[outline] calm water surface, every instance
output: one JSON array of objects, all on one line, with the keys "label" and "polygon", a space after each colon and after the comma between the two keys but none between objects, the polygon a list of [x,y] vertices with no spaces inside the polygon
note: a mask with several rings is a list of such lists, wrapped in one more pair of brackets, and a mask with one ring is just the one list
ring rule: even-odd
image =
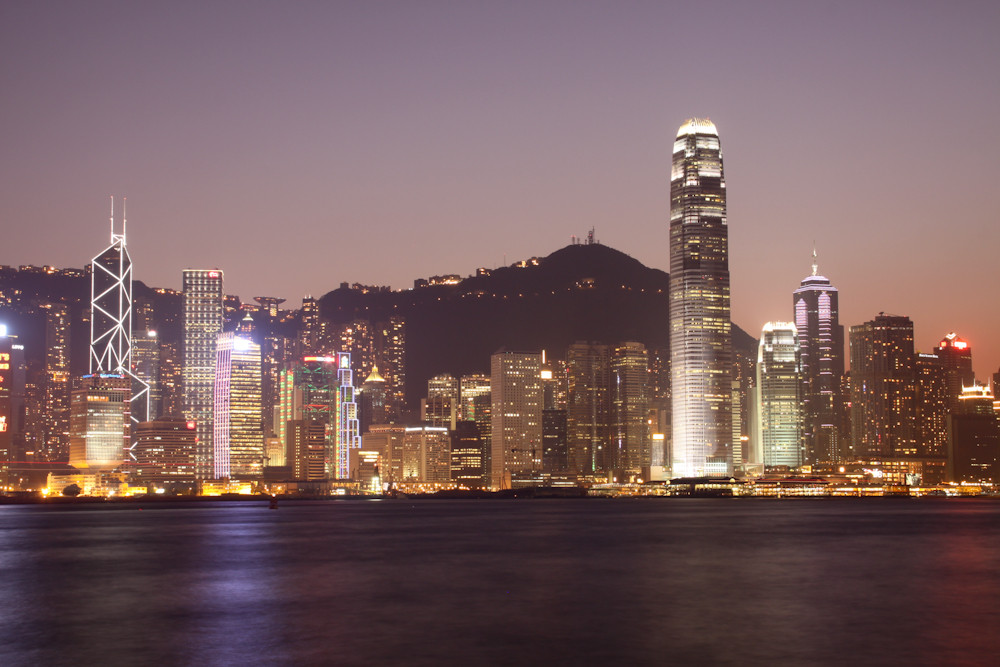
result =
[{"label": "calm water surface", "polygon": [[952,499],[776,500],[656,499],[590,500],[284,502],[276,512],[263,503],[0,507],[0,664],[239,664],[340,665],[542,664],[913,665],[1000,665],[1000,501]]}]

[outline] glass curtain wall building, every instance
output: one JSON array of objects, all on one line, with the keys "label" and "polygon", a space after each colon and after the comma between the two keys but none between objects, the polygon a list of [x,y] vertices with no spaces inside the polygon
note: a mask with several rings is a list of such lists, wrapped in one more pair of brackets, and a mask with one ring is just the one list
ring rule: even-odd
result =
[{"label": "glass curtain wall building", "polygon": [[214,391],[217,342],[223,326],[223,272],[219,270],[199,270],[185,269],[182,276],[183,296],[183,408],[186,419],[195,422],[197,434],[195,469],[197,479],[211,479],[214,473],[213,458],[213,431]]},{"label": "glass curtain wall building", "polygon": [[803,464],[802,417],[800,374],[800,351],[796,326],[789,322],[769,322],[763,328],[759,344],[757,363],[757,406],[760,447],[765,468],[777,466],[796,468]]},{"label": "glass curtain wall building", "polygon": [[669,313],[672,396],[672,475],[677,476],[697,476],[709,474],[729,474],[732,469],[732,398],[731,375],[732,356],[726,194],[721,147],[716,126],[707,119],[692,118],[679,128],[673,148],[671,180]]}]

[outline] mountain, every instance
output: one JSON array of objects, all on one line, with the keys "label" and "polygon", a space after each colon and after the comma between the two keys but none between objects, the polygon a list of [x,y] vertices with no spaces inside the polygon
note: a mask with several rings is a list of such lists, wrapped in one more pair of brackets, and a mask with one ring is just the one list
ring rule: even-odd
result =
[{"label": "mountain", "polygon": [[[396,314],[406,318],[407,354],[407,401],[412,405],[424,394],[428,378],[441,373],[456,375],[489,372],[490,356],[500,348],[529,351],[546,350],[553,358],[564,358],[567,347],[578,340],[612,344],[634,340],[668,355],[668,273],[648,267],[624,253],[601,244],[575,244],[564,247],[543,258],[536,258],[461,280],[455,284],[431,285],[398,292],[367,292],[342,286],[320,298],[320,315],[339,324],[362,318],[376,323]],[[734,347],[755,352],[756,341],[734,325]]]}]

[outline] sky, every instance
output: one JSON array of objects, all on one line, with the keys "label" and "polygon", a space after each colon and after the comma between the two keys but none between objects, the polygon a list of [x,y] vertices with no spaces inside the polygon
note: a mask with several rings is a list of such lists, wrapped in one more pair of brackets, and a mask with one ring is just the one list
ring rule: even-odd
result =
[{"label": "sky", "polygon": [[598,241],[667,271],[670,155],[677,127],[689,116],[710,117],[719,128],[727,183],[733,321],[755,336],[768,320],[791,320],[792,292],[809,272],[814,243],[822,272],[840,289],[841,322],[849,328],[883,312],[913,319],[917,349],[927,352],[952,330],[970,341],[979,378],[1000,369],[1000,308],[996,307],[1000,242],[1000,3],[993,1],[761,2],[381,2],[64,2],[11,0],[0,4],[0,264],[82,267],[109,242],[109,195],[128,196],[128,243],[138,281],[179,290],[182,268],[222,268],[230,294],[287,297],[290,307],[348,281],[408,288],[415,278],[493,267],[551,253],[594,228]]}]

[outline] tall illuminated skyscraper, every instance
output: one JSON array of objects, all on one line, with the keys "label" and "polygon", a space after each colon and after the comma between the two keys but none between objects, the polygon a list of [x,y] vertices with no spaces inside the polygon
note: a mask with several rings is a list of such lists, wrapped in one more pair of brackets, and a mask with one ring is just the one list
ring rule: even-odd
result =
[{"label": "tall illuminated skyscraper", "polygon": [[223,320],[223,272],[219,270],[202,270],[184,269],[182,282],[183,290],[183,408],[185,417],[196,423],[197,437],[195,465],[196,479],[212,479],[214,474],[213,459],[213,429],[214,391],[217,339],[222,332]]},{"label": "tall illuminated skyscraper", "polygon": [[542,471],[543,444],[542,439],[542,413],[541,354],[500,351],[491,356],[491,396],[492,400],[491,417],[491,456],[490,485],[494,488],[503,488],[508,481],[529,478],[533,473]]},{"label": "tall illuminated skyscraper", "polygon": [[264,448],[262,425],[262,386],[260,346],[248,338],[232,333],[223,333],[218,337],[214,392],[213,475],[216,479],[229,478],[244,480],[259,478],[263,472]]},{"label": "tall illuminated skyscraper", "polygon": [[613,469],[636,473],[651,465],[648,415],[650,402],[649,391],[649,355],[645,346],[637,342],[626,342],[613,346],[610,363],[611,371],[613,419],[612,452],[610,464]]},{"label": "tall illuminated skyscraper", "polygon": [[129,378],[132,383],[132,394],[129,408],[131,425],[149,420],[150,406],[149,385],[134,372],[131,341],[132,321],[132,264],[126,245],[126,220],[123,213],[121,234],[115,234],[113,203],[112,197],[111,233],[111,244],[91,261],[91,335],[89,368],[91,374],[118,374]]},{"label": "tall illuminated skyscraper", "polygon": [[765,466],[787,466],[793,469],[803,464],[801,381],[800,376],[800,352],[797,329],[792,322],[768,322],[763,328],[759,343],[757,363],[757,401],[759,449]]},{"label": "tall illuminated skyscraper", "polygon": [[913,323],[908,317],[880,314],[873,320],[851,327],[849,332],[851,361],[851,415],[853,447],[862,459],[896,458],[917,455],[917,414],[915,402],[916,386]]},{"label": "tall illuminated skyscraper", "polygon": [[579,474],[590,474],[607,471],[614,463],[611,456],[612,420],[610,349],[605,344],[578,342],[570,345],[567,351],[568,401],[567,424],[567,446],[570,470]]},{"label": "tall illuminated skyscraper", "polygon": [[726,194],[721,146],[715,125],[707,119],[692,118],[679,128],[673,148],[671,180],[669,315],[670,322],[673,476],[698,476],[708,474],[727,474],[731,471],[732,405],[731,367],[732,359]]},{"label": "tall illuminated skyscraper", "polygon": [[801,281],[801,286],[793,292],[794,323],[797,330],[802,366],[801,370],[804,436],[806,461],[811,463],[826,462],[835,463],[841,460],[842,439],[841,426],[844,422],[844,407],[840,387],[844,372],[844,330],[839,321],[838,291],[827,278],[818,274],[815,249],[813,255],[812,274]]}]

